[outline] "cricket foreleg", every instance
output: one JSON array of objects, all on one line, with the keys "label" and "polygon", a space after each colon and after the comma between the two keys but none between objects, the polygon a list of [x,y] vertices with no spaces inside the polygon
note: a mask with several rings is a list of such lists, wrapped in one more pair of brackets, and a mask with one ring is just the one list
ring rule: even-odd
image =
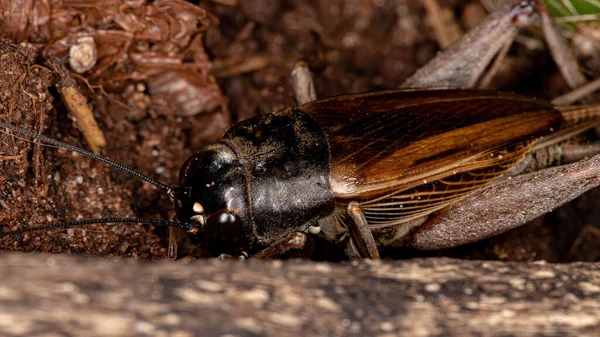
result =
[{"label": "cricket foreleg", "polygon": [[302,232],[293,232],[270,246],[261,251],[252,257],[261,259],[274,258],[281,258],[293,253],[303,250],[307,245],[310,239],[309,239],[307,234]]},{"label": "cricket foreleg", "polygon": [[173,260],[177,259],[178,250],[177,243],[177,239],[176,235],[175,230],[173,227],[169,227],[169,238],[168,253],[168,257]]},{"label": "cricket foreleg", "polygon": [[522,225],[531,220],[550,211],[582,194],[587,191],[600,185],[600,154],[594,157],[571,164],[507,178],[470,195],[427,220],[424,224],[411,233],[406,244],[415,248],[425,250],[433,250],[453,247],[481,240],[507,231]]}]

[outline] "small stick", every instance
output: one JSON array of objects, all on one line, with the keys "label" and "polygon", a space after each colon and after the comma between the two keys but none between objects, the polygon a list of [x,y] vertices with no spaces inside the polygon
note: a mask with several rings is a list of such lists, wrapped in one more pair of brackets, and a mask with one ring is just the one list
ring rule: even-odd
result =
[{"label": "small stick", "polygon": [[220,78],[236,76],[252,72],[266,68],[270,62],[266,56],[262,55],[256,55],[247,58],[242,61],[238,62],[229,60],[222,61],[222,63],[216,62],[212,71],[212,74],[216,77]]},{"label": "small stick", "polygon": [[25,156],[23,155],[14,155],[10,156],[0,156],[0,162],[7,161],[13,161],[21,158]]},{"label": "small stick", "polygon": [[562,75],[569,86],[572,89],[582,86],[587,82],[580,70],[576,58],[558,28],[556,23],[549,14],[545,8],[540,10],[541,24],[548,47]]},{"label": "small stick", "polygon": [[436,38],[441,49],[445,48],[458,39],[463,35],[463,33],[458,25],[451,12],[441,8],[436,0],[423,0],[424,7],[427,11],[429,20],[434,30]]},{"label": "small stick", "polygon": [[488,88],[492,80],[500,68],[501,65],[509,51],[512,44],[512,40],[517,36],[517,30],[513,34],[514,37],[507,42],[498,53],[492,64],[481,80],[478,86],[480,88]]},{"label": "small stick", "polygon": [[555,105],[566,105],[571,104],[576,101],[600,89],[600,78],[583,85],[565,94],[555,98],[551,102]]},{"label": "small stick", "polygon": [[59,77],[57,88],[63,100],[69,111],[73,112],[76,118],[76,122],[91,149],[95,154],[99,154],[102,148],[106,147],[106,140],[102,131],[99,127],[96,121],[91,108],[86,97],[82,94],[70,73],[60,64],[52,63]]},{"label": "small stick", "polygon": [[219,4],[227,6],[235,7],[236,6],[239,4],[239,0],[210,0],[212,1]]}]

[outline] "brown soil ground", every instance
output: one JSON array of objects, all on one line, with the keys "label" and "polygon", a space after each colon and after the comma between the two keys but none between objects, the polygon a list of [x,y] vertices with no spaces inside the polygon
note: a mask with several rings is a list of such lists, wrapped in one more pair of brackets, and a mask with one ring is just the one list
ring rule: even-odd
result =
[{"label": "brown soil ground", "polygon": [[[104,155],[169,184],[176,183],[179,168],[187,156],[203,146],[215,141],[231,123],[259,114],[280,110],[295,103],[288,76],[296,60],[306,59],[314,73],[318,97],[396,87],[409,75],[435,55],[439,48],[425,11],[418,1],[341,1],[262,0],[237,2],[203,0],[198,4],[211,15],[199,31],[187,35],[203,37],[192,51],[188,39],[181,48],[184,62],[192,61],[203,65],[201,84],[178,74],[178,93],[171,93],[158,83],[171,79],[146,63],[144,67],[121,62],[100,72],[89,71],[82,74],[93,86],[78,80],[81,90],[90,100],[97,120],[107,139]],[[52,222],[106,217],[133,216],[173,219],[174,212],[166,195],[121,173],[59,149],[36,146],[3,132],[0,136],[0,222],[12,229]],[[57,74],[48,64],[49,46],[59,38],[34,31],[18,34],[13,26],[2,30],[18,40],[0,40],[0,104],[2,119],[24,128],[35,130],[72,144],[86,147],[85,141],[56,90]],[[447,251],[427,253],[406,250],[384,251],[385,256],[402,258],[426,255],[517,261],[544,260],[562,262],[574,260],[595,261],[600,260],[600,246],[592,228],[600,226],[599,191],[593,191],[551,213],[520,228],[500,236]],[[19,238],[7,237],[0,239],[0,249],[9,250],[129,256],[156,259],[166,257],[168,231],[146,225],[126,224],[105,226],[98,225],[68,230],[28,233]],[[547,52],[539,42],[539,32],[524,32],[526,44],[516,44],[493,84],[497,88],[548,98],[566,90]],[[473,1],[438,1],[449,8],[464,30],[482,18],[483,9]],[[339,259],[339,252],[325,244],[318,242],[317,259]],[[202,252],[186,245],[185,235],[180,235],[180,256],[201,256]],[[597,59],[583,59],[589,77],[598,76]],[[173,5],[172,11],[185,10]],[[25,39],[35,44],[20,44]]]}]

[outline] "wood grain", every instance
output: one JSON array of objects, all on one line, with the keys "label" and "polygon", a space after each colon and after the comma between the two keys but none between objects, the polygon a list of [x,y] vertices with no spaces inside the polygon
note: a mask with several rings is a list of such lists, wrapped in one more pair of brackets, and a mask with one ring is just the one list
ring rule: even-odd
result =
[{"label": "wood grain", "polygon": [[0,260],[0,336],[107,336],[398,336],[452,335],[513,336],[593,336],[600,328],[600,264],[582,263],[571,264],[511,263],[431,259],[333,264],[304,261],[251,261],[245,262],[206,260],[169,262],[165,261],[149,262],[130,259],[103,259],[78,256],[5,253]]}]

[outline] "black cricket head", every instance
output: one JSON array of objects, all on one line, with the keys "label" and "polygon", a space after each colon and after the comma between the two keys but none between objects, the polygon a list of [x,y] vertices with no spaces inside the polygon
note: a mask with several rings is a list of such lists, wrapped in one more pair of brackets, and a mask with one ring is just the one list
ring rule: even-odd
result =
[{"label": "black cricket head", "polygon": [[206,147],[190,157],[186,161],[182,166],[179,175],[179,182],[180,186],[174,189],[174,205],[177,216],[181,223],[198,230],[190,234],[190,238],[194,244],[207,247],[213,256],[224,254],[235,256],[243,256],[250,252],[253,237],[252,229],[245,225],[245,219],[248,215],[246,196],[243,192],[245,188],[244,169],[231,149],[222,143],[218,143]]}]

